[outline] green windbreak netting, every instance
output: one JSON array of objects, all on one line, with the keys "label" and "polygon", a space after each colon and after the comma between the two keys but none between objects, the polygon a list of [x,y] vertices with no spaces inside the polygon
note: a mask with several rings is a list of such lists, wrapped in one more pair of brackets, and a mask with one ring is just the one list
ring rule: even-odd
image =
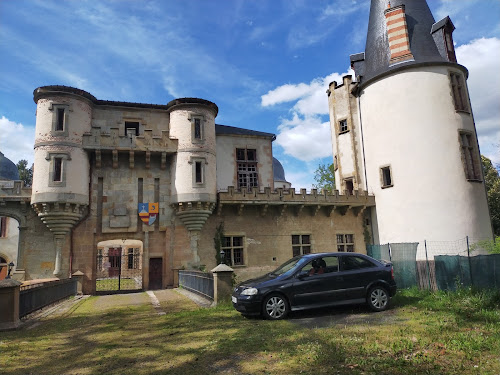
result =
[{"label": "green windbreak netting", "polygon": [[398,288],[408,288],[418,285],[416,256],[418,243],[390,243],[390,252],[394,270],[394,276]]},{"label": "green windbreak netting", "polygon": [[468,257],[456,255],[441,255],[434,257],[436,283],[439,290],[456,290],[458,286],[471,286],[469,261]]},{"label": "green windbreak netting", "polygon": [[500,289],[500,254],[492,254],[490,255],[484,255],[474,256],[470,258],[471,263],[471,267],[472,281],[473,286],[481,288],[491,288]]},{"label": "green windbreak netting", "polygon": [[368,245],[367,248],[367,255],[379,260],[385,260],[390,261],[389,247],[388,243],[384,245]]}]

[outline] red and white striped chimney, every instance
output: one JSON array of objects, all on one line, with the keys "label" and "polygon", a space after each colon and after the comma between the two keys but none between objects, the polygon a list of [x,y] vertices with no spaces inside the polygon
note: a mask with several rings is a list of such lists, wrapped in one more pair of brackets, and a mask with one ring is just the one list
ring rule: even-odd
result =
[{"label": "red and white striped chimney", "polygon": [[390,3],[389,1],[388,8],[384,12],[386,20],[388,41],[391,55],[390,64],[411,60],[414,58],[410,50],[408,31],[405,14],[405,8],[404,4],[399,6],[391,7]]}]

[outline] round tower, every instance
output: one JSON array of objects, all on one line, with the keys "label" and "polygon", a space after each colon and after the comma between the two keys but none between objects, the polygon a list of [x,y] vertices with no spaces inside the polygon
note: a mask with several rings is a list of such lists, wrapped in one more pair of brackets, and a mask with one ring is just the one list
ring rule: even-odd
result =
[{"label": "round tower", "polygon": [[376,197],[376,214],[373,218],[378,225],[379,243],[433,240],[457,240],[468,236],[474,239],[492,239],[492,233],[475,126],[466,83],[468,70],[456,62],[452,36],[454,26],[448,17],[436,23],[425,0],[394,0],[388,1],[372,0],[365,54],[350,56],[359,82],[353,93],[358,98],[365,165],[366,189]]},{"label": "round tower", "polygon": [[31,203],[41,219],[54,234],[56,245],[56,253],[54,275],[61,275],[62,244],[65,236],[82,217],[89,204],[89,162],[88,157],[82,146],[83,134],[91,130],[92,108],[92,100],[96,99],[85,91],[65,86],[45,86],[34,89],[34,100],[37,105],[34,153],[34,170]]},{"label": "round tower", "polygon": [[189,231],[194,262],[198,262],[197,248],[198,234],[212,212],[216,202],[216,151],[215,118],[218,112],[218,107],[212,102],[196,98],[182,98],[171,101],[167,105],[170,115],[170,136],[178,140],[178,148],[175,161],[172,166],[171,199],[177,215]]}]

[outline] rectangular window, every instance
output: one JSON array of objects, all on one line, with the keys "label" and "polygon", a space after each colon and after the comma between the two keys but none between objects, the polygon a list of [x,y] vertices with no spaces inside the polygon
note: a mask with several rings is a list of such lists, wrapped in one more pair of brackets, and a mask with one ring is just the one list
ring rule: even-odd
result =
[{"label": "rectangular window", "polygon": [[237,165],[237,174],[238,190],[246,189],[250,191],[253,187],[258,187],[257,160],[256,153],[256,149],[236,149]]},{"label": "rectangular window", "polygon": [[463,131],[459,132],[461,150],[462,158],[464,166],[465,175],[468,180],[474,180],[479,181],[481,180],[480,161],[478,153],[475,146],[476,143],[472,133]]},{"label": "rectangular window", "polygon": [[57,108],[57,113],[56,126],[55,130],[58,131],[64,131],[64,127],[65,109],[63,108]]},{"label": "rectangular window", "polygon": [[222,249],[224,252],[225,263],[230,266],[239,265],[244,265],[244,236],[225,236],[223,242]]},{"label": "rectangular window", "polygon": [[468,112],[469,111],[467,102],[467,98],[465,90],[465,86],[461,74],[457,73],[450,73],[451,84],[452,88],[452,92],[455,108],[458,111],[464,111]]},{"label": "rectangular window", "polygon": [[138,136],[139,134],[139,122],[125,122],[125,135],[128,136]]},{"label": "rectangular window", "polygon": [[380,169],[381,176],[382,188],[392,187],[393,185],[392,181],[391,168],[390,166],[386,166],[381,168]]},{"label": "rectangular window", "polygon": [[139,249],[135,248],[134,249],[130,248],[128,250],[128,257],[127,261],[128,265],[128,269],[138,269],[139,267]]},{"label": "rectangular window", "polygon": [[340,252],[354,252],[354,235],[352,234],[338,234],[336,235],[337,239],[337,251]]},{"label": "rectangular window", "polygon": [[98,249],[97,260],[97,267],[99,271],[102,271],[103,269],[103,258],[102,249]]},{"label": "rectangular window", "polygon": [[0,217],[0,238],[3,238],[7,236],[7,217]]},{"label": "rectangular window", "polygon": [[339,121],[339,133],[344,133],[348,131],[348,124],[346,119]]},{"label": "rectangular window", "polygon": [[199,118],[195,118],[194,121],[194,138],[199,140],[200,139],[202,138],[201,133],[201,121]]},{"label": "rectangular window", "polygon": [[195,182],[198,183],[203,183],[203,166],[201,161],[196,161],[195,164]]},{"label": "rectangular window", "polygon": [[311,241],[310,237],[312,237],[308,234],[306,235],[292,235],[292,253],[293,257],[297,256],[311,253]]},{"label": "rectangular window", "polygon": [[346,195],[353,195],[354,186],[353,183],[353,179],[346,179],[345,182]]},{"label": "rectangular window", "polygon": [[54,167],[53,172],[53,180],[54,182],[58,182],[62,181],[62,158],[57,158],[57,157],[53,159],[53,163]]}]

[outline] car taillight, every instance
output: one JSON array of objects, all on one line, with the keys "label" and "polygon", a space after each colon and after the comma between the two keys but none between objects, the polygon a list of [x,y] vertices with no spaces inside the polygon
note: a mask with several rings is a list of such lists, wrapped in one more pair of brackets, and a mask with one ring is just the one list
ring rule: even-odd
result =
[{"label": "car taillight", "polygon": [[391,277],[394,281],[394,270],[392,266],[391,269]]}]

